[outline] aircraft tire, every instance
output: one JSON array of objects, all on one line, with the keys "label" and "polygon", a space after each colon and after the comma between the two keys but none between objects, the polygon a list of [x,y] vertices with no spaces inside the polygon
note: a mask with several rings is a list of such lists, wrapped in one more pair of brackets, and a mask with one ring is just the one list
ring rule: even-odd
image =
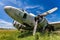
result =
[{"label": "aircraft tire", "polygon": [[45,31],[52,32],[50,31],[55,31],[54,26],[50,25],[48,25],[45,29]]}]

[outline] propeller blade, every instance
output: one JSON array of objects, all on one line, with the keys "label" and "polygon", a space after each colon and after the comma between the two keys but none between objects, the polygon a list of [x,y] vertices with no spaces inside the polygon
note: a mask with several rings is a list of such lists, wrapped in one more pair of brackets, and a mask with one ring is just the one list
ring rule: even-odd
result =
[{"label": "propeller blade", "polygon": [[33,35],[35,35],[38,23],[38,19],[35,23],[35,25],[33,31]]},{"label": "propeller blade", "polygon": [[54,12],[59,8],[56,7],[52,9],[47,11],[48,12],[44,12],[42,15],[41,13],[41,16],[45,16]]}]

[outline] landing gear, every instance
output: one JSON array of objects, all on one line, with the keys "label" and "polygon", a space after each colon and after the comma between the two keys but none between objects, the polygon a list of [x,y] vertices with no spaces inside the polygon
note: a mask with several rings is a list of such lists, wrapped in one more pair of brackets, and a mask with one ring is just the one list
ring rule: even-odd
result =
[{"label": "landing gear", "polygon": [[42,33],[49,32],[49,33],[53,31],[55,31],[54,26],[48,24],[46,27],[41,27],[38,31]]},{"label": "landing gear", "polygon": [[47,27],[46,25],[45,31],[46,31],[50,32],[55,31],[54,26],[50,25],[48,25]]}]

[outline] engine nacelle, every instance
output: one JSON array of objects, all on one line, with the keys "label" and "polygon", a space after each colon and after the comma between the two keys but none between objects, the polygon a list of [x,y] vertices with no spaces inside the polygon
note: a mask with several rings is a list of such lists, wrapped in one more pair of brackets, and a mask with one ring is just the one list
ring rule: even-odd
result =
[{"label": "engine nacelle", "polygon": [[13,24],[14,27],[18,29],[21,25],[21,24],[16,21],[14,21]]},{"label": "engine nacelle", "polygon": [[13,24],[13,26],[19,30],[25,28],[27,26],[20,24],[22,23],[20,23],[16,21],[14,21]]}]

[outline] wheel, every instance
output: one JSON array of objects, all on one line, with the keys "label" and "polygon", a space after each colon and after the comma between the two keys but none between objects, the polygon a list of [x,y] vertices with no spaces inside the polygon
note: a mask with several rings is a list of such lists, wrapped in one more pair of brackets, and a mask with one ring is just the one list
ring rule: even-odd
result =
[{"label": "wheel", "polygon": [[50,25],[48,25],[45,29],[45,31],[52,32],[50,31],[55,31],[54,26]]}]

